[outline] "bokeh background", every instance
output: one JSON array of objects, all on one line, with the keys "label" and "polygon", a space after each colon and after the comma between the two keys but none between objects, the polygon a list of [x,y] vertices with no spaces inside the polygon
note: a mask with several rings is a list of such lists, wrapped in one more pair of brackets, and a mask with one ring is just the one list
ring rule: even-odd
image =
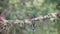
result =
[{"label": "bokeh background", "polygon": [[[49,14],[47,13],[52,13],[59,12],[60,10],[60,8],[57,6],[60,6],[60,0],[0,0],[0,12],[4,11],[6,13],[5,17],[7,20],[11,20],[22,19],[28,19],[29,17],[29,15],[34,15],[34,17],[38,17],[40,14],[43,15],[43,16]],[[19,24],[15,24],[11,26],[10,27],[9,34],[60,34],[60,19],[58,18],[56,18],[54,22],[52,21],[49,20],[51,19],[48,19],[44,21],[36,21],[35,24],[36,22],[35,32],[33,32],[32,27],[32,25],[24,24],[21,26],[20,25],[22,24],[17,25]],[[15,32],[14,30],[15,28]]]}]

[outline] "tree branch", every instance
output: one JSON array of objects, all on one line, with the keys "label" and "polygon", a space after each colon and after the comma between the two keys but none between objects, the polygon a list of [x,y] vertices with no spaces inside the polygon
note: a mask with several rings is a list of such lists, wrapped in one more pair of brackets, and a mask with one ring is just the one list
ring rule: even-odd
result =
[{"label": "tree branch", "polygon": [[20,23],[24,24],[24,23],[28,24],[32,24],[32,21],[43,20],[44,20],[52,18],[56,18],[56,16],[57,18],[56,13],[52,13],[44,16],[40,16],[32,19],[28,19],[18,20],[9,20],[3,19],[4,24],[10,23],[11,24],[16,24]]}]

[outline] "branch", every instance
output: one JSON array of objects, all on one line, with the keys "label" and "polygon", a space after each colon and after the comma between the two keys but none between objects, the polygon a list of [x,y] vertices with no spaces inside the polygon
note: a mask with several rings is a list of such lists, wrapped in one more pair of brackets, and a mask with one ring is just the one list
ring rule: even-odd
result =
[{"label": "branch", "polygon": [[57,18],[56,13],[52,13],[44,16],[40,16],[32,19],[28,19],[18,20],[7,20],[3,19],[4,24],[8,23],[12,24],[16,24],[20,23],[24,24],[24,23],[28,24],[32,24],[32,21],[43,20],[49,19],[52,18],[56,18],[56,16]]}]

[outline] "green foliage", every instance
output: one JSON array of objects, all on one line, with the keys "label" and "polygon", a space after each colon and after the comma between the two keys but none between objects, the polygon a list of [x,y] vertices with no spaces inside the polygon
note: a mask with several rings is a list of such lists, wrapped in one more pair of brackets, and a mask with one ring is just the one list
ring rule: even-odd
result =
[{"label": "green foliage", "polygon": [[0,14],[1,14],[3,10],[2,9],[0,6]]},{"label": "green foliage", "polygon": [[[54,0],[9,0],[9,2],[8,6],[10,6],[6,9],[7,11],[5,12],[9,14],[7,15],[6,16],[7,21],[8,20],[12,20],[10,19],[14,20],[19,19],[29,18],[28,15],[30,14],[35,16],[33,17],[37,17],[39,14],[46,15],[49,13],[59,12],[58,11],[56,8],[56,4],[58,3]],[[31,27],[27,27],[27,32],[25,33],[28,34],[57,34],[57,29],[56,31],[57,28],[59,30],[58,33],[60,34],[59,32],[60,30],[59,26],[60,26],[59,23],[60,25],[59,21],[60,23],[60,21],[56,19],[57,23],[55,22],[53,22],[48,19],[48,20],[43,21],[45,22],[39,22],[41,21],[36,22],[37,27],[36,25],[36,31],[33,33],[33,32]],[[10,32],[8,33],[13,34],[14,32],[14,28],[16,30],[16,34],[23,34],[22,30],[23,31],[25,29],[26,31],[25,26],[26,28],[26,24],[28,26],[26,23],[24,26],[24,23],[22,27],[20,26],[21,24],[20,25],[16,24],[15,24],[11,26],[10,27]],[[3,9],[0,9],[0,13],[2,10]],[[56,23],[55,24],[55,25],[52,24]],[[17,15],[19,16],[16,16]]]}]

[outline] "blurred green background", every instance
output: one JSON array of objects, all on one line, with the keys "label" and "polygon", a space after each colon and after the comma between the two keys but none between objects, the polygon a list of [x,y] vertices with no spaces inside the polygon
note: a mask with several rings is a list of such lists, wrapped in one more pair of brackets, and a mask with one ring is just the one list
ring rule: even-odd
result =
[{"label": "blurred green background", "polygon": [[[7,20],[11,20],[22,19],[26,19],[27,18],[28,20],[29,16],[30,15],[34,15],[34,17],[38,17],[40,14],[45,15],[49,14],[47,13],[52,13],[59,12],[60,10],[60,8],[57,7],[58,4],[60,7],[60,0],[0,0],[0,12],[2,12],[4,10],[6,14],[6,16],[5,16]],[[15,24],[11,26],[10,25],[10,30],[9,34],[60,34],[60,26],[59,28],[60,24],[60,19],[58,17],[57,19],[56,17],[55,22],[48,20],[50,19],[43,21],[45,22],[36,21],[36,25],[35,32],[32,31],[32,26],[27,24],[23,24],[22,28],[20,25]],[[15,31],[16,29],[15,33],[13,33],[15,28]]]}]

